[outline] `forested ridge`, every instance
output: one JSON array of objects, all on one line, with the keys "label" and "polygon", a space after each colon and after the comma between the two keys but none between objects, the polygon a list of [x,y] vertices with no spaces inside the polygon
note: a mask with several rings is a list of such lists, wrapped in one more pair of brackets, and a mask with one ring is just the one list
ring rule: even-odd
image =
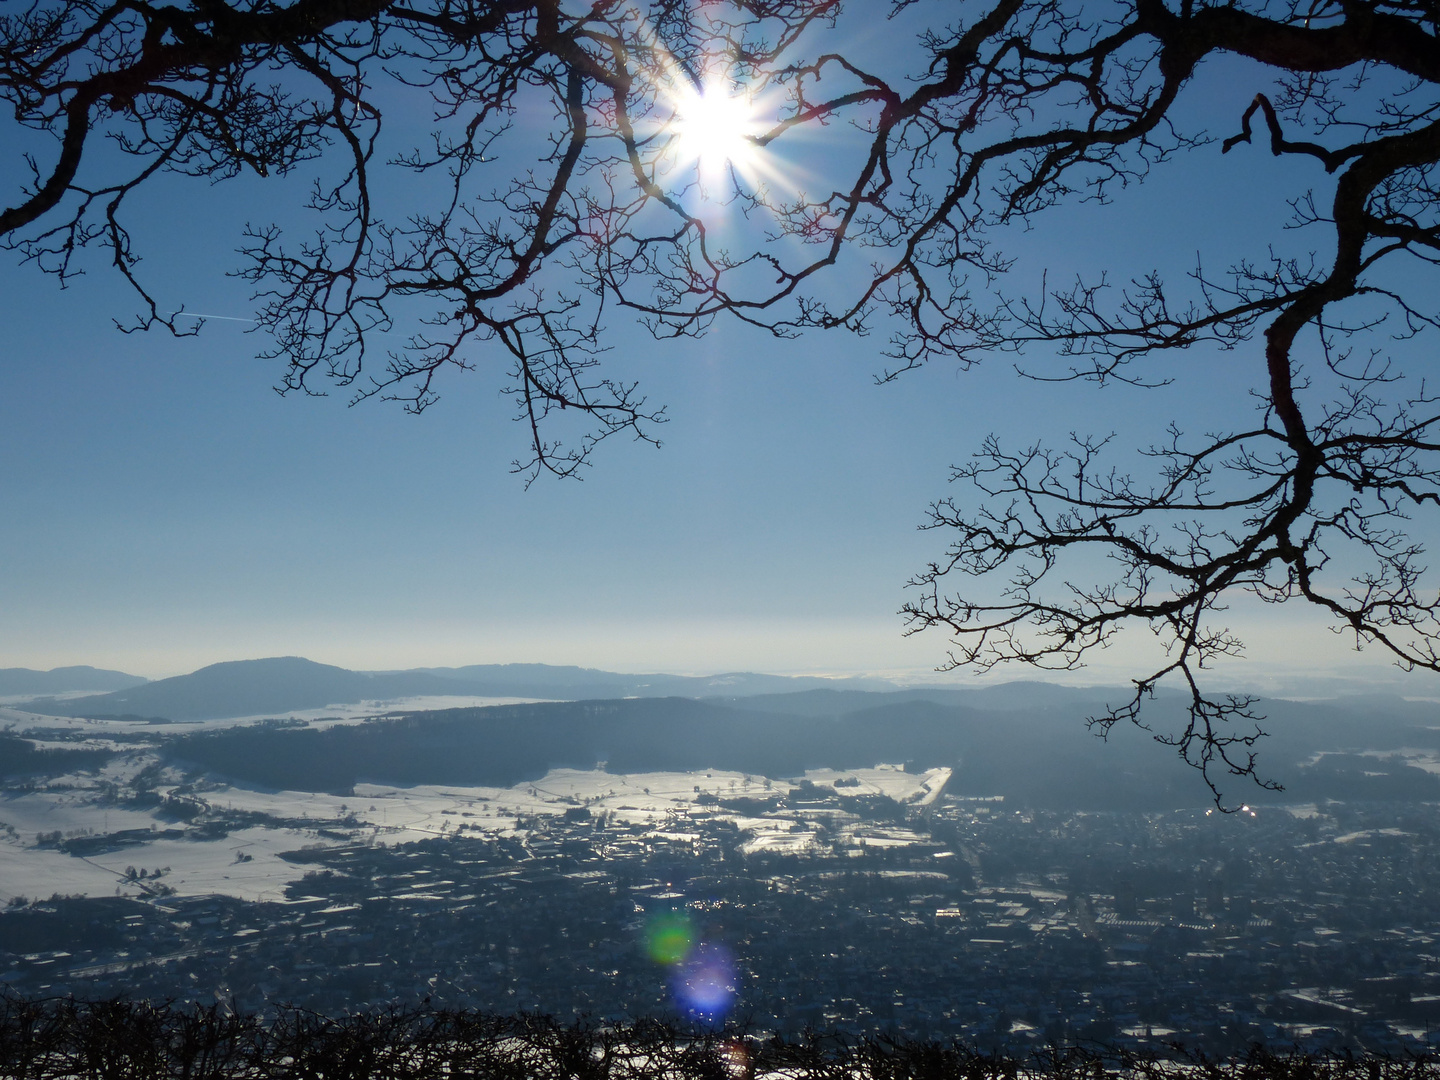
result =
[{"label": "forested ridge", "polygon": [[[980,710],[919,699],[888,701],[889,695],[838,696],[837,704],[868,700],[870,707],[826,713],[813,696],[797,695],[812,712],[785,713],[786,696],[764,699],[757,708],[678,698],[546,703],[434,711],[321,730],[252,725],[176,737],[167,747],[173,758],[231,778],[277,789],[348,792],[359,782],[508,786],[538,779],[554,768],[592,769],[601,763],[612,774],[719,769],[778,778],[799,776],[812,769],[854,769],[892,762],[916,770],[949,766],[957,771],[947,789],[951,794],[1002,795],[1021,804],[1070,809],[1152,809],[1205,804],[1208,794],[1177,759],[1136,731],[1116,731],[1104,742],[1079,725],[1074,703],[1005,711]],[[1435,733],[1410,717],[1274,701],[1274,734],[1265,763],[1287,790],[1271,799],[1440,799],[1440,779],[1402,757],[1359,754],[1435,745]],[[1232,795],[1250,797],[1242,781]]]}]

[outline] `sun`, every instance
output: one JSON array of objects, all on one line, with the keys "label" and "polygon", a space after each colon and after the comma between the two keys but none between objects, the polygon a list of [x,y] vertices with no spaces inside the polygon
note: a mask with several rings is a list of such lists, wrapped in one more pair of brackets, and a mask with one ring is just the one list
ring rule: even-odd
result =
[{"label": "sun", "polygon": [[754,139],[763,132],[757,109],[750,97],[735,93],[720,81],[708,80],[697,86],[687,85],[674,96],[675,119],[672,128],[675,138],[675,150],[680,164],[697,166],[703,176],[716,177],[732,166],[743,175],[751,173],[759,163],[759,148]]}]

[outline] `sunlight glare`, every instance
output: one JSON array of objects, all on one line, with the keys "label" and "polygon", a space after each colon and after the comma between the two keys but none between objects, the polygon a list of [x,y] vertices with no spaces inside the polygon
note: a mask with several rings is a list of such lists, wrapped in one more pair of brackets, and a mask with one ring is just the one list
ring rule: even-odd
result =
[{"label": "sunlight glare", "polygon": [[675,103],[676,112],[675,129],[678,154],[682,163],[696,163],[704,174],[716,174],[730,164],[743,174],[758,162],[758,148],[752,139],[762,131],[754,104],[748,97],[735,94],[717,81],[707,80],[700,88],[686,88]]}]

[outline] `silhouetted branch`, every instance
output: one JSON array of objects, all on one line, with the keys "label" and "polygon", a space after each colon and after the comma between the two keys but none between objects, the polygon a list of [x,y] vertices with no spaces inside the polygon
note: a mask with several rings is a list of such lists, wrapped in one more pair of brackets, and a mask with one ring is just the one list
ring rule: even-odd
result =
[{"label": "silhouetted branch", "polygon": [[[252,284],[284,392],[321,393],[332,384],[425,410],[450,370],[490,369],[513,400],[529,446],[514,464],[524,476],[578,474],[600,441],[623,434],[653,442],[662,417],[607,347],[607,318],[636,317],[659,340],[703,334],[718,318],[736,319],[783,339],[810,330],[885,332],[883,381],[940,358],[964,368],[996,354],[1019,354],[1027,377],[1143,388],[1170,384],[1185,353],[1204,378],[1210,349],[1250,356],[1258,413],[1237,389],[1233,422],[1203,436],[1173,429],[1155,448],[1077,432],[1069,446],[1007,449],[994,437],[954,473],[967,494],[935,504],[930,525],[951,535],[950,550],[915,579],[910,629],[942,628],[954,637],[953,666],[1078,667],[1126,626],[1153,630],[1169,658],[1134,680],[1135,696],[1100,724],[1132,719],[1160,677],[1183,682],[1192,702],[1186,727],[1159,734],[1210,781],[1256,774],[1252,703],[1204,693],[1202,670],[1243,648],[1220,614],[1236,595],[1307,603],[1354,640],[1409,668],[1440,670],[1440,600],[1408,517],[1440,506],[1440,411],[1423,383],[1407,382],[1381,336],[1412,337],[1440,321],[1424,272],[1440,264],[1440,49],[1433,6],[1383,0],[1213,4],[1134,0],[1107,8],[1047,0],[985,0],[920,33],[905,79],[881,74],[875,57],[828,48],[837,0],[562,4],[557,0],[197,0],[170,6],[139,0],[35,0],[0,15],[0,90],[18,126],[51,141],[0,222],[2,242],[62,281],[81,270],[85,248],[100,248],[140,297],[140,326],[192,333],[143,281],[124,213],[129,195],[164,171],[208,180],[312,174],[308,239],[263,223],[247,233],[240,275]],[[1219,152],[1238,152],[1262,119],[1275,157],[1325,169],[1327,188],[1297,193],[1288,225],[1315,233],[1311,257],[1238,258],[1220,275],[1198,268],[1178,285],[1153,272],[1118,288],[1101,270],[1062,289],[1008,295],[1005,231],[1075,200],[1108,200],[1172,160],[1219,153],[1175,119],[1200,64],[1219,54],[1249,59],[1258,90]],[[682,138],[686,108],[700,92],[754,94],[764,111],[748,142],[765,167],[700,169]],[[774,164],[806,134],[844,134],[805,159],[805,180]],[[418,137],[381,130],[387,111],[413,116],[420,100],[432,119]],[[390,212],[395,173],[407,176],[405,205]]]}]

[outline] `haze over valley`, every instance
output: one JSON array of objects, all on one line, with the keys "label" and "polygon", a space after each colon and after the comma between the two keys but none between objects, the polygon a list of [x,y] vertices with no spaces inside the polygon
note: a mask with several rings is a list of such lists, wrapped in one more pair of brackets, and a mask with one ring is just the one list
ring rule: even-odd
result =
[{"label": "haze over valley", "polygon": [[1440,408],[1433,384],[1440,319],[1440,0],[775,0],[17,0],[0,4],[0,934],[0,1080],[1440,1080]]},{"label": "haze over valley", "polygon": [[[1259,1037],[1399,1050],[1428,1046],[1430,1005],[1440,981],[1425,965],[1440,927],[1426,906],[1440,817],[1440,712],[1434,704],[1374,695],[1322,702],[1266,701],[1261,773],[1284,791],[1234,784],[1222,815],[1196,773],[1140,730],[1118,728],[1103,742],[1085,727],[1121,691],[1020,682],[971,689],[732,673],[713,677],[635,676],[538,664],[369,673],[283,658],[221,664],[155,683],[95,669],[0,673],[10,699],[0,721],[0,981],[18,993],[218,998],[254,1010],[282,1000],[331,1011],[420,999],[499,1010],[620,1017],[655,1015],[925,1036],[945,1032],[1008,1048],[1086,1037],[1158,1046],[1175,1037],[1222,1051]],[[686,936],[689,960],[657,961],[654,940],[670,928]],[[708,1005],[678,987],[712,980]],[[1183,704],[1161,697],[1155,716]]]}]

